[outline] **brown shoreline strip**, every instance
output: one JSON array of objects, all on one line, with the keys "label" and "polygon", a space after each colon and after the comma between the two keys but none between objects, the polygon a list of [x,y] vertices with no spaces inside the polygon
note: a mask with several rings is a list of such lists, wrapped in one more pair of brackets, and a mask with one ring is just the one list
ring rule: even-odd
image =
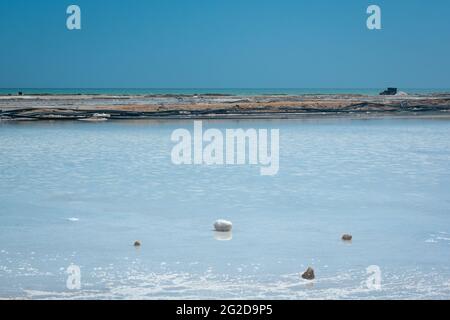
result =
[{"label": "brown shoreline strip", "polygon": [[173,98],[160,100],[153,98],[132,99],[126,103],[121,99],[117,100],[121,104],[104,104],[105,100],[98,101],[90,97],[66,101],[65,96],[51,96],[49,100],[32,97],[25,99],[6,99],[0,100],[0,118],[4,120],[76,120],[89,118],[101,113],[109,119],[193,119],[198,118],[207,119],[236,118],[250,119],[271,118],[293,118],[308,115],[359,115],[372,113],[388,115],[403,115],[450,114],[450,95],[413,96],[382,98],[378,96],[364,96],[332,95],[330,96],[280,96],[223,97],[209,96],[181,97],[174,102]]}]

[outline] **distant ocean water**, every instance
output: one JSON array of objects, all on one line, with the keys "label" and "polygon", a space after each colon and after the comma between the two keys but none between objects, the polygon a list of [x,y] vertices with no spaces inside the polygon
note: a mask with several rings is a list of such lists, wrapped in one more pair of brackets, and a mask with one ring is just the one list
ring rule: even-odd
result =
[{"label": "distant ocean water", "polygon": [[[274,95],[272,94],[289,95],[320,94],[352,94],[377,95],[386,88],[0,88],[0,95],[17,94],[19,91],[25,94],[100,94],[123,95],[167,94],[216,94],[239,95]],[[433,93],[450,92],[450,88],[399,88],[399,90],[412,94],[426,94]]]}]

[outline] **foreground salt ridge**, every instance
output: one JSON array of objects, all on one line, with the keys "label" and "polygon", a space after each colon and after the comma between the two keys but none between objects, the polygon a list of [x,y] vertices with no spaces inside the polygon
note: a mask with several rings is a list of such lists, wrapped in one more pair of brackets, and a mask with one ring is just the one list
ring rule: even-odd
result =
[{"label": "foreground salt ridge", "polygon": [[[49,299],[168,299],[210,299],[211,297],[219,299],[284,299],[288,300],[309,299],[442,299],[450,297],[450,283],[437,272],[427,272],[414,269],[408,269],[400,275],[394,274],[386,274],[381,291],[368,289],[365,285],[366,274],[358,270],[348,270],[329,275],[311,282],[298,280],[298,274],[287,274],[279,276],[267,276],[267,282],[255,281],[254,276],[232,276],[214,273],[209,270],[203,274],[178,273],[169,271],[161,273],[142,270],[129,270],[133,275],[133,283],[126,283],[122,281],[123,275],[113,272],[107,276],[103,273],[93,274],[93,281],[109,285],[97,289],[92,284],[79,291],[72,292],[66,291],[24,290],[22,295],[13,297],[4,296],[4,298]],[[427,281],[417,281],[426,277]]]}]

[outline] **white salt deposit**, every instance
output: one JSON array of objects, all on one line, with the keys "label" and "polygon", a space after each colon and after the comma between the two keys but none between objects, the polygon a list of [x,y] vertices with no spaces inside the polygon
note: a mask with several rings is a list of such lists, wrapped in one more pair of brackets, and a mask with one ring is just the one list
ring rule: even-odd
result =
[{"label": "white salt deposit", "polygon": [[232,222],[225,220],[219,219],[221,220],[217,220],[214,224],[214,227],[216,231],[221,232],[227,232],[231,231],[232,227]]}]

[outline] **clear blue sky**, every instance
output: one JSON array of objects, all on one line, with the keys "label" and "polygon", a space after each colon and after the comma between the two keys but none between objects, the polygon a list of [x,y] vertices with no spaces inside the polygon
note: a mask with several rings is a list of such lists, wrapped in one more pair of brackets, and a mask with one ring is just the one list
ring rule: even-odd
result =
[{"label": "clear blue sky", "polygon": [[[397,0],[393,1],[335,0],[137,0],[0,0],[0,87],[22,87],[35,88],[56,87],[69,88],[128,87],[143,88],[194,87],[271,88],[382,87],[390,85],[406,88],[450,88],[450,0]],[[366,27],[366,9],[369,4],[381,5],[383,31],[369,31]],[[66,7],[71,4],[78,4],[82,10],[82,31],[68,31],[66,27]]]}]

